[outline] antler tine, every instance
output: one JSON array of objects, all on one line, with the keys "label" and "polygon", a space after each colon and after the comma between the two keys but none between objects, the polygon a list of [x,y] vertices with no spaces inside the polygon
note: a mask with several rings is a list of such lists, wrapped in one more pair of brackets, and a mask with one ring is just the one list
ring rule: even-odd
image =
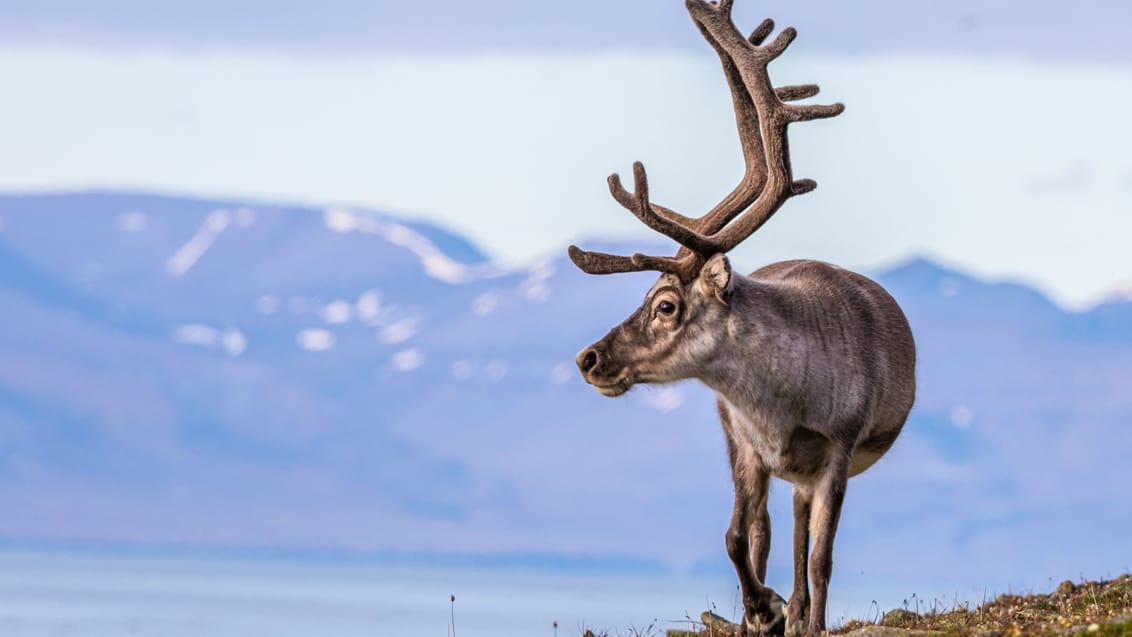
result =
[{"label": "antler tine", "polygon": [[809,84],[804,85],[796,85],[776,88],[775,91],[778,98],[784,102],[795,101],[812,97],[818,94],[820,90],[819,85]]},{"label": "antler tine", "polygon": [[[725,226],[739,213],[751,205],[765,186],[766,166],[758,111],[734,60],[709,29],[698,18],[693,21],[704,37],[719,55],[732,96],[737,125],[746,168],[743,179],[727,196],[703,216],[694,219],[672,214],[662,215],[685,226],[693,228],[702,233],[715,233]],[[794,101],[814,96],[820,91],[817,85],[809,84],[776,88],[776,93],[781,101]],[[752,32],[747,40],[751,45],[758,46],[773,32],[775,22],[767,17]],[[730,16],[730,3],[725,6],[721,5],[719,11]],[[690,4],[699,0],[688,0]]]},{"label": "antler tine", "polygon": [[751,34],[748,38],[748,40],[751,44],[756,46],[761,45],[764,40],[773,31],[775,24],[773,20],[769,18],[765,18],[755,30]]},{"label": "antler tine", "polygon": [[643,164],[638,161],[633,164],[634,184],[634,191],[631,193],[626,190],[622,184],[619,174],[614,173],[609,176],[607,181],[611,194],[615,200],[648,225],[648,219],[656,218],[666,218],[662,215],[656,215],[649,198],[647,176]]},{"label": "antler tine", "polygon": [[[638,195],[628,192],[622,185],[618,173],[610,174],[607,180],[611,194],[618,203],[627,209],[634,210],[638,203]],[[649,207],[652,213],[683,225],[692,225],[697,223],[697,219],[687,217],[661,205],[647,201]],[[648,201],[647,189],[644,197]],[[636,167],[634,177],[636,180]]]},{"label": "antler tine", "polygon": [[[682,253],[674,257],[651,256],[638,253],[630,257],[581,250],[571,245],[568,251],[571,259],[582,270],[591,274],[604,274],[637,271],[660,271],[676,274],[684,281],[693,279],[703,261],[698,253]],[[633,164],[634,182],[634,191],[631,193],[625,189],[618,174],[611,174],[608,180],[610,191],[615,200],[651,228],[666,234],[680,242],[688,231],[685,225],[656,212],[657,206],[650,203],[647,174],[642,163],[638,161]]]},{"label": "antler tine", "polygon": [[[614,255],[605,253],[586,251],[572,245],[568,248],[568,255],[578,268],[589,274],[607,274],[640,271],[657,271],[673,273],[685,281],[693,279],[702,262],[698,255],[689,253],[670,257],[651,256],[638,253],[631,256]],[[656,219],[661,219],[660,223],[670,223],[677,227],[683,227],[682,223],[694,221],[650,202],[646,172],[641,162],[634,162],[634,192],[630,193],[622,185],[619,175],[615,173],[608,178],[609,187],[614,199],[651,227],[656,227]]]},{"label": "antler tine", "polygon": [[[746,167],[744,178],[736,188],[709,212],[698,218],[686,217],[650,201],[647,207],[652,214],[640,203],[640,191],[635,197],[624,189],[617,174],[609,178],[611,194],[624,207],[632,211],[650,227],[670,236],[678,232],[677,225],[704,233],[718,232],[740,212],[752,204],[764,187],[766,178],[766,167],[758,111],[739,71],[731,56],[710,31],[698,19],[695,24],[720,57],[732,95],[737,124]],[[818,92],[816,84],[779,88],[783,101],[791,101],[812,96]],[[773,31],[775,22],[767,17],[751,34],[747,41],[755,45],[761,44]],[[718,12],[729,16],[734,2],[728,1],[717,5]],[[786,30],[787,40],[781,34],[773,43],[784,48],[792,38]],[[642,175],[644,170],[634,167],[634,180],[640,182],[639,171]],[[653,221],[658,218],[673,222],[660,225]],[[678,256],[686,256],[683,249]]]},{"label": "antler tine", "polygon": [[780,56],[797,37],[797,32],[795,28],[791,27],[787,27],[780,32],[771,42],[765,45],[753,48],[765,59],[763,66],[773,60]]},{"label": "antler tine", "polygon": [[683,280],[692,280],[703,262],[698,256],[690,253],[681,257],[665,257],[646,255],[639,253],[629,256],[616,255],[583,250],[572,244],[568,249],[569,258],[585,273],[594,275],[644,271],[657,271],[675,274]]},{"label": "antler tine", "polygon": [[[668,208],[656,203],[650,202],[650,207],[653,213],[684,225],[696,224],[697,219],[684,216]],[[635,205],[635,196],[620,186],[619,177],[617,186],[611,186],[611,192],[620,205],[628,209],[632,209]],[[611,175],[612,178],[617,175]]]},{"label": "antler tine", "polygon": [[844,111],[844,104],[840,103],[836,103],[829,105],[784,105],[784,111],[789,122],[811,121],[817,119],[822,119],[834,117],[840,114]]},{"label": "antler tine", "polygon": [[[814,190],[816,183],[811,180],[793,181],[785,129],[790,123],[836,116],[843,111],[844,105],[796,105],[783,103],[816,95],[819,89],[815,84],[774,88],[767,73],[767,65],[782,54],[797,36],[797,30],[787,27],[767,44],[762,44],[773,30],[773,22],[765,19],[748,38],[743,38],[730,16],[730,6],[715,5],[702,0],[686,0],[686,5],[695,22],[708,41],[719,53],[734,94],[741,86],[759,122],[758,133],[764,178],[759,192],[735,209],[727,210],[724,205],[735,201],[730,196],[704,217],[695,229],[686,233],[681,242],[687,248],[705,254],[728,251],[763,225],[789,197]],[[736,111],[739,118],[739,103],[736,99]],[[746,136],[741,124],[740,137]],[[738,216],[734,224],[727,225]]]},{"label": "antler tine", "polygon": [[656,213],[649,199],[647,174],[642,163],[638,161],[633,164],[634,180],[634,191],[630,193],[626,191],[617,172],[609,176],[608,183],[612,196],[624,207],[631,211],[636,217],[652,229],[674,239],[683,245],[687,245],[686,240],[694,241],[696,240],[687,238],[696,234],[688,226],[677,221]]},{"label": "antler tine", "polygon": [[743,179],[723,200],[700,218],[686,217],[650,201],[647,176],[641,162],[634,163],[634,192],[627,191],[616,173],[608,179],[611,196],[649,227],[679,242],[682,247],[675,257],[657,257],[638,254],[631,257],[585,252],[571,245],[570,256],[582,270],[595,274],[648,270],[676,273],[685,281],[695,276],[703,262],[712,254],[728,252],[764,224],[788,198],[813,190],[817,184],[811,180],[793,180],[786,131],[790,123],[837,116],[845,109],[842,104],[822,105],[786,104],[818,94],[819,88],[812,84],[773,88],[766,67],[786,50],[798,33],[788,27],[764,45],[774,28],[774,21],[766,19],[747,37],[742,37],[730,16],[734,0],[685,0],[693,21],[720,58],[732,96],[746,170]]},{"label": "antler tine", "polygon": [[[728,52],[699,20],[692,20],[703,36],[716,51],[720,59],[731,94],[745,166],[744,177],[736,187],[714,207],[699,218],[672,219],[686,226],[694,228],[702,232],[716,232],[755,200],[765,183],[765,164],[763,158],[764,153],[760,129],[758,112],[737,67]],[[770,18],[764,20],[751,34],[749,42],[760,43],[773,31],[774,23]],[[718,9],[729,17],[731,3]],[[681,257],[686,251],[680,250]]]},{"label": "antler tine", "polygon": [[569,257],[577,267],[587,274],[606,274],[636,271],[640,270],[634,265],[632,257],[587,251],[581,249],[574,245],[570,245],[568,249]]}]

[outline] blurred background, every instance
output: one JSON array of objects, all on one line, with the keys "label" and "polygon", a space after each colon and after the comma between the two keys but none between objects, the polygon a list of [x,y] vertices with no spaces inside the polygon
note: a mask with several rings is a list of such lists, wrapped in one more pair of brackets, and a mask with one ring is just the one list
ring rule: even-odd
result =
[{"label": "blurred background", "polygon": [[[603,180],[643,160],[655,199],[687,215],[703,213],[740,180],[742,164],[729,97],[717,60],[677,1],[477,2],[50,0],[0,3],[0,563],[0,633],[31,635],[443,634],[454,627],[494,635],[573,634],[588,628],[669,628],[707,608],[735,616],[735,579],[722,544],[733,493],[711,393],[694,383],[638,389],[618,400],[603,399],[579,379],[572,357],[636,308],[653,275],[585,277],[564,258],[568,243],[623,253],[675,250],[611,201]],[[740,271],[785,258],[820,258],[873,275],[899,299],[912,323],[920,351],[918,403],[899,442],[881,463],[851,483],[837,544],[830,616],[834,623],[908,603],[973,600],[1001,591],[1051,590],[1059,580],[1113,576],[1132,569],[1132,259],[1132,123],[1132,6],[1118,1],[809,2],[739,0],[735,22],[749,30],[767,15],[801,35],[771,70],[776,84],[820,83],[818,101],[846,103],[842,117],[791,127],[795,175],[819,181],[731,256]],[[789,485],[777,483],[770,505],[776,533],[768,583],[789,590]]]}]

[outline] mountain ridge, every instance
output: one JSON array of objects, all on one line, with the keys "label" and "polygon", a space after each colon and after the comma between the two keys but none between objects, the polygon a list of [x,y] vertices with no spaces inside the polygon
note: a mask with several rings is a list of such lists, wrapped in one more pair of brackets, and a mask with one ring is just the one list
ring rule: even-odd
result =
[{"label": "mountain ridge", "polygon": [[[69,199],[0,196],[0,310],[8,327],[0,335],[0,477],[0,538],[373,551],[408,554],[551,554],[717,567],[725,561],[718,540],[730,508],[726,461],[709,391],[693,383],[639,389],[616,401],[602,398],[581,382],[573,365],[574,352],[629,314],[651,283],[651,273],[589,278],[560,255],[525,268],[504,270],[444,253],[444,229],[409,228],[387,215],[379,232],[365,232],[366,213],[153,198],[145,201],[75,194]],[[911,259],[875,276],[903,303],[921,351],[918,406],[892,455],[858,480],[839,540],[862,557],[876,537],[911,537],[943,547],[929,561],[944,570],[999,541],[1002,527],[1031,534],[1019,545],[1034,547],[1074,528],[1074,512],[1117,494],[1130,444],[1118,432],[1132,414],[1132,400],[1119,390],[1132,366],[1132,335],[1120,313],[1069,313],[1018,283],[991,284],[922,259]],[[1129,541],[1095,537],[1088,555],[1071,550],[1041,567],[1085,570]],[[918,548],[905,540],[874,571],[895,568]],[[169,268],[197,236],[209,239],[187,268]],[[1070,486],[1099,470],[1107,478],[1082,500]],[[1037,528],[1032,520],[1050,507],[1049,493],[1060,493],[1057,522]],[[1108,525],[1132,522],[1129,508],[1110,507],[1099,515]],[[771,500],[775,520],[789,520],[788,499],[780,489]],[[1023,572],[1034,565],[1002,551]],[[904,501],[893,518],[892,499]]]}]

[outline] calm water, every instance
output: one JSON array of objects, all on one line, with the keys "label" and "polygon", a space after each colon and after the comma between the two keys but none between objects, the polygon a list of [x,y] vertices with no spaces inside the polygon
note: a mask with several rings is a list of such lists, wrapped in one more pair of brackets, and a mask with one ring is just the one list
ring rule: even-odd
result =
[{"label": "calm water", "polygon": [[[584,627],[627,633],[654,625],[653,635],[678,625],[685,616],[696,617],[713,603],[719,614],[732,618],[736,603],[734,585],[730,578],[706,579],[625,575],[459,570],[450,572],[409,567],[325,565],[120,557],[86,557],[0,554],[0,634],[6,637],[233,636],[358,636],[447,637],[451,620],[449,594],[455,594],[455,627],[458,635],[502,637],[554,636],[552,622],[557,621],[559,636],[579,635]],[[867,615],[871,599],[856,599],[842,587],[831,599],[830,619]]]}]

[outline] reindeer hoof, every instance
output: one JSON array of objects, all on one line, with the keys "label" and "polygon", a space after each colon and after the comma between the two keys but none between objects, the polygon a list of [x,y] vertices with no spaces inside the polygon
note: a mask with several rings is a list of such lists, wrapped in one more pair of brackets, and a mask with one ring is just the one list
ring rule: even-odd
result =
[{"label": "reindeer hoof", "polygon": [[[800,601],[795,605],[793,598],[787,605],[785,611],[785,633],[787,637],[794,637],[805,635],[808,629],[807,612],[809,603],[808,600]],[[795,609],[795,606],[800,606],[800,608]]]},{"label": "reindeer hoof", "polygon": [[786,623],[784,609],[787,603],[780,595],[776,594],[770,603],[770,612],[769,616],[745,614],[744,623],[747,635],[751,637],[776,636],[784,635]]},{"label": "reindeer hoof", "polygon": [[805,617],[790,620],[789,615],[786,621],[785,632],[786,637],[801,637],[807,634],[808,623]]}]

